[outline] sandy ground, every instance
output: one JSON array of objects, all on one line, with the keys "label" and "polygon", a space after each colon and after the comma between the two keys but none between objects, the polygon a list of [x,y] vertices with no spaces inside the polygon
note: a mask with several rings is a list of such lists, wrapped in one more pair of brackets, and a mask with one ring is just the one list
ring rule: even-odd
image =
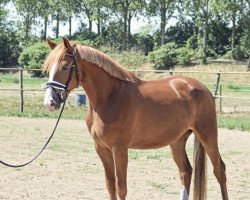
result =
[{"label": "sandy ground", "polygon": [[[86,129],[85,122],[74,120],[61,120],[57,133],[46,150],[35,162],[30,165],[20,169],[11,169],[0,165],[0,199],[25,199],[29,200],[38,199],[54,200],[69,199],[98,200],[108,199],[107,193],[104,182],[104,174],[102,165],[93,147],[93,142]],[[133,150],[129,152],[128,183],[128,200],[170,200],[179,199],[179,195],[181,187],[176,166],[171,157],[170,152],[168,147],[156,150]],[[44,119],[31,119],[0,117],[0,159],[13,163],[17,163],[28,161],[41,148],[53,127],[56,120]],[[250,199],[250,133],[233,130],[219,129],[219,144],[222,156],[227,166],[228,185],[229,197],[234,200],[245,200]],[[211,165],[209,160],[208,165],[208,195],[207,199],[217,200],[221,199],[219,186],[213,174]],[[191,161],[192,159],[192,148],[193,138],[191,137],[188,142],[187,149]]]}]

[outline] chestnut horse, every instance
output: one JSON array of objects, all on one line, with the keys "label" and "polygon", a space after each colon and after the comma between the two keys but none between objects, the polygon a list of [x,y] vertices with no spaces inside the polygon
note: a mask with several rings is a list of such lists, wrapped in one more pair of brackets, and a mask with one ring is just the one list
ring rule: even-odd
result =
[{"label": "chestnut horse", "polygon": [[104,166],[106,184],[110,200],[125,200],[127,192],[127,181],[128,149],[151,149],[163,147],[169,145],[174,160],[179,170],[180,178],[183,188],[181,194],[181,200],[188,200],[192,173],[192,168],[187,156],[185,148],[186,142],[192,132],[195,136],[194,155],[195,161],[194,200],[202,200],[206,198],[205,180],[206,181],[205,158],[207,153],[214,167],[214,173],[220,185],[223,200],[228,200],[226,181],[225,166],[218,150],[216,112],[214,99],[209,90],[201,83],[189,77],[173,76],[161,80],[149,81],[143,81],[130,72],[124,69],[103,53],[93,48],[72,43],[67,39],[63,37],[63,43],[58,45],[48,39],[48,43],[52,50],[44,63],[44,69],[49,72],[49,76],[44,103],[45,107],[51,111],[58,109],[69,93],[80,84],[84,89],[89,99],[90,104],[86,119],[86,123],[89,131],[94,140],[95,148]]}]

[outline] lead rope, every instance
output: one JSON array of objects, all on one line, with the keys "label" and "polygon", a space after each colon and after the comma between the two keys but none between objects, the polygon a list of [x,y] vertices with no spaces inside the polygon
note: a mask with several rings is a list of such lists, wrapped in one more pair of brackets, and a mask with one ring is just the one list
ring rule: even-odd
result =
[{"label": "lead rope", "polygon": [[0,163],[8,167],[17,168],[23,167],[31,163],[37,158],[38,158],[45,149],[51,140],[56,130],[58,125],[61,118],[61,116],[63,112],[65,106],[66,100],[65,100],[63,104],[59,115],[54,128],[52,132],[52,133],[43,147],[34,158],[27,162],[26,163],[17,165],[13,164],[9,164],[5,162],[0,160]]}]

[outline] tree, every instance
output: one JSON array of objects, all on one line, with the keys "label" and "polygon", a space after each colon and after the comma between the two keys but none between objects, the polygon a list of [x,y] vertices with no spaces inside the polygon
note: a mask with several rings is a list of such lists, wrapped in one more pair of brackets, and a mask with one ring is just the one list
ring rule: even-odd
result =
[{"label": "tree", "polygon": [[233,50],[235,48],[236,44],[237,27],[237,23],[247,11],[247,7],[249,10],[249,6],[247,6],[247,2],[250,2],[246,0],[211,0],[213,9],[216,13],[221,13],[222,16],[226,19],[230,19],[232,24],[231,46],[231,50]]},{"label": "tree", "polygon": [[55,33],[57,39],[59,37],[60,27],[60,22],[64,22],[67,21],[68,17],[67,19],[66,7],[66,3],[65,5],[66,0],[48,0],[50,1],[51,9],[52,19],[56,20],[56,25],[53,30]]},{"label": "tree", "polygon": [[13,21],[7,20],[8,12],[8,11],[4,6],[9,2],[7,1],[1,1],[0,4],[0,50],[0,65],[5,64],[12,61],[16,61],[18,55],[19,49],[19,43],[17,34],[15,30],[13,29],[14,23]]},{"label": "tree", "polygon": [[166,42],[174,42],[178,45],[184,45],[189,38],[193,35],[193,25],[192,21],[186,20],[186,19],[178,22],[174,25],[169,27],[167,31],[166,30],[167,39],[166,37]]},{"label": "tree", "polygon": [[[23,50],[18,59],[18,63],[22,66],[27,69],[41,69],[42,66],[46,57],[51,50],[48,45],[47,42],[40,42],[33,44],[23,49]],[[38,77],[43,75],[41,71],[32,71],[30,72],[33,76]]]},{"label": "tree", "polygon": [[15,5],[17,12],[21,17],[21,28],[24,29],[24,37],[26,41],[29,41],[31,33],[32,27],[32,26],[35,22],[35,18],[37,17],[37,1],[35,0],[16,0],[15,3]]},{"label": "tree", "polygon": [[210,0],[198,0],[200,1],[194,0],[183,0],[182,3],[184,4],[185,8],[185,13],[192,18],[194,25],[194,29],[193,27],[195,37],[197,38],[197,42],[199,50],[199,55],[202,60],[202,64],[206,64],[207,62],[208,41],[209,35],[209,20],[211,16]]},{"label": "tree", "polygon": [[248,55],[248,62],[247,66],[249,71],[250,69],[250,2],[248,2],[247,7],[248,5],[248,10],[245,15],[243,19],[244,25],[244,29],[240,40],[240,44],[245,53]]},{"label": "tree", "polygon": [[42,33],[42,39],[45,40],[46,40],[47,36],[47,31],[49,19],[49,17],[52,11],[51,2],[52,1],[46,0],[39,0],[41,1],[37,1],[38,12],[38,16],[42,18],[43,20],[44,25]]},{"label": "tree", "polygon": [[64,0],[63,2],[62,0],[64,10],[65,10],[66,19],[68,20],[69,24],[69,38],[73,37],[72,36],[72,22],[73,14],[77,9],[77,0]]},{"label": "tree", "polygon": [[96,7],[96,2],[100,2],[99,1],[91,0],[80,0],[76,3],[78,4],[77,9],[76,9],[78,14],[81,15],[82,15],[82,14],[86,16],[88,20],[88,31],[91,32],[92,32],[92,28],[93,24],[94,15]]},{"label": "tree", "polygon": [[130,47],[131,31],[131,21],[133,17],[134,17],[142,10],[143,6],[143,1],[141,0],[111,0],[107,2],[106,6],[111,9],[111,10],[114,15],[118,20],[121,24],[123,28],[122,43],[122,50],[125,50]]},{"label": "tree", "polygon": [[225,20],[222,19],[221,16],[214,16],[210,23],[210,31],[208,45],[211,50],[216,54],[221,56],[225,54],[228,50],[230,46],[230,37],[232,32],[230,28],[229,27],[229,22]]},{"label": "tree", "polygon": [[160,17],[160,29],[161,45],[164,45],[165,43],[165,33],[167,22],[168,19],[173,15],[175,6],[175,1],[173,0],[151,0],[153,1],[149,1],[147,10],[148,10],[149,15],[158,16]]}]

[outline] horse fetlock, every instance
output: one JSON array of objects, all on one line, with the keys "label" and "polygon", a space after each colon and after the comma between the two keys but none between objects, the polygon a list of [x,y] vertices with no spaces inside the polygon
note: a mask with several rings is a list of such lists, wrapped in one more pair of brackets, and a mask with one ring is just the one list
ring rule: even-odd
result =
[{"label": "horse fetlock", "polygon": [[121,200],[125,200],[125,198],[127,194],[127,190],[126,186],[123,185],[123,186],[118,187],[120,186],[117,187],[117,192],[118,196],[120,199]]}]

